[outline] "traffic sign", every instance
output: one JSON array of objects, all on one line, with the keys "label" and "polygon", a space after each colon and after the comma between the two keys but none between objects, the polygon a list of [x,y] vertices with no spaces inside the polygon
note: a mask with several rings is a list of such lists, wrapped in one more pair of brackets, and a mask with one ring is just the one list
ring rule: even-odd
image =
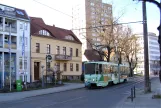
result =
[{"label": "traffic sign", "polygon": [[47,62],[51,62],[52,60],[52,56],[50,55],[48,55],[46,56]]}]

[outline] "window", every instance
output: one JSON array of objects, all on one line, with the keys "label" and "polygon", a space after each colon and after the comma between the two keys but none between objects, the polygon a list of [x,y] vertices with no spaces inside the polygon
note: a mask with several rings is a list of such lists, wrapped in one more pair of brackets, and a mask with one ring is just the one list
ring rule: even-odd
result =
[{"label": "window", "polygon": [[60,71],[60,63],[55,63],[55,64],[57,71]]},{"label": "window", "polygon": [[63,55],[66,55],[66,47],[63,47]]},{"label": "window", "polygon": [[20,29],[23,29],[23,24],[21,22],[20,27]]},{"label": "window", "polygon": [[27,23],[25,23],[25,30],[27,30]]},{"label": "window", "polygon": [[[19,44],[22,45],[23,39],[23,37],[21,35],[19,38]],[[24,42],[25,46],[27,46],[27,37],[25,37]]]},{"label": "window", "polygon": [[41,35],[50,36],[50,33],[48,31],[44,30],[40,30],[39,33]]},{"label": "window", "polygon": [[73,41],[75,39],[71,36],[69,35],[64,37],[66,38],[64,39],[71,40]]},{"label": "window", "polygon": [[78,57],[78,49],[76,49],[76,57]]},{"label": "window", "polygon": [[91,3],[91,6],[94,6],[94,3]]},{"label": "window", "polygon": [[25,46],[27,46],[27,38],[26,36],[24,42]]},{"label": "window", "polygon": [[73,71],[73,63],[70,63],[70,71]]},{"label": "window", "polygon": [[79,71],[79,64],[76,64],[76,71]]},{"label": "window", "polygon": [[23,17],[24,13],[22,11],[18,10],[16,10],[17,14],[22,15]]},{"label": "window", "polygon": [[5,36],[4,41],[7,42],[9,41],[9,37],[7,36]]},{"label": "window", "polygon": [[60,54],[60,46],[56,46],[56,54]]},{"label": "window", "polygon": [[73,49],[71,47],[70,50],[70,56],[74,55],[71,53],[73,53]]},{"label": "window", "polygon": [[36,53],[40,53],[40,43],[36,43]]},{"label": "window", "polygon": [[64,63],[64,71],[67,71],[67,63]]},{"label": "window", "polygon": [[47,54],[50,54],[50,46],[51,45],[47,44]]},{"label": "window", "polygon": [[[21,56],[19,59],[19,69],[22,70],[23,68],[23,62]],[[27,58],[25,56],[24,67],[25,71],[27,68]]]}]

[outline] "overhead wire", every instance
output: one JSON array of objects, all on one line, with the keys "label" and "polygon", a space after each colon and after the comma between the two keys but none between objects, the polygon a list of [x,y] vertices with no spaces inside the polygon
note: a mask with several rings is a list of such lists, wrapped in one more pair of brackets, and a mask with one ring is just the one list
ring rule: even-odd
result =
[{"label": "overhead wire", "polygon": [[38,3],[51,9],[63,14],[69,17],[74,17],[72,16],[67,14],[59,10],[49,6],[43,3],[39,2],[35,0],[33,0],[33,1]]}]

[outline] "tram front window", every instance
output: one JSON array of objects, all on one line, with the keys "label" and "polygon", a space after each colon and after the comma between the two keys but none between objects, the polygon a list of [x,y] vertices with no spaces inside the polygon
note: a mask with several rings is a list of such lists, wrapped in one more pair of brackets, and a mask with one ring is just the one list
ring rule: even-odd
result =
[{"label": "tram front window", "polygon": [[95,63],[88,63],[90,64],[85,64],[85,74],[95,74]]}]

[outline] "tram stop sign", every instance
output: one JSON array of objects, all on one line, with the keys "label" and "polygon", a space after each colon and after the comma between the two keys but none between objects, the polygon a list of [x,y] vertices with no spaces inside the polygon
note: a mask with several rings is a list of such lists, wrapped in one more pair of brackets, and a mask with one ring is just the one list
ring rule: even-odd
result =
[{"label": "tram stop sign", "polygon": [[47,55],[46,58],[48,62],[51,62],[52,60],[52,56],[51,55]]}]

